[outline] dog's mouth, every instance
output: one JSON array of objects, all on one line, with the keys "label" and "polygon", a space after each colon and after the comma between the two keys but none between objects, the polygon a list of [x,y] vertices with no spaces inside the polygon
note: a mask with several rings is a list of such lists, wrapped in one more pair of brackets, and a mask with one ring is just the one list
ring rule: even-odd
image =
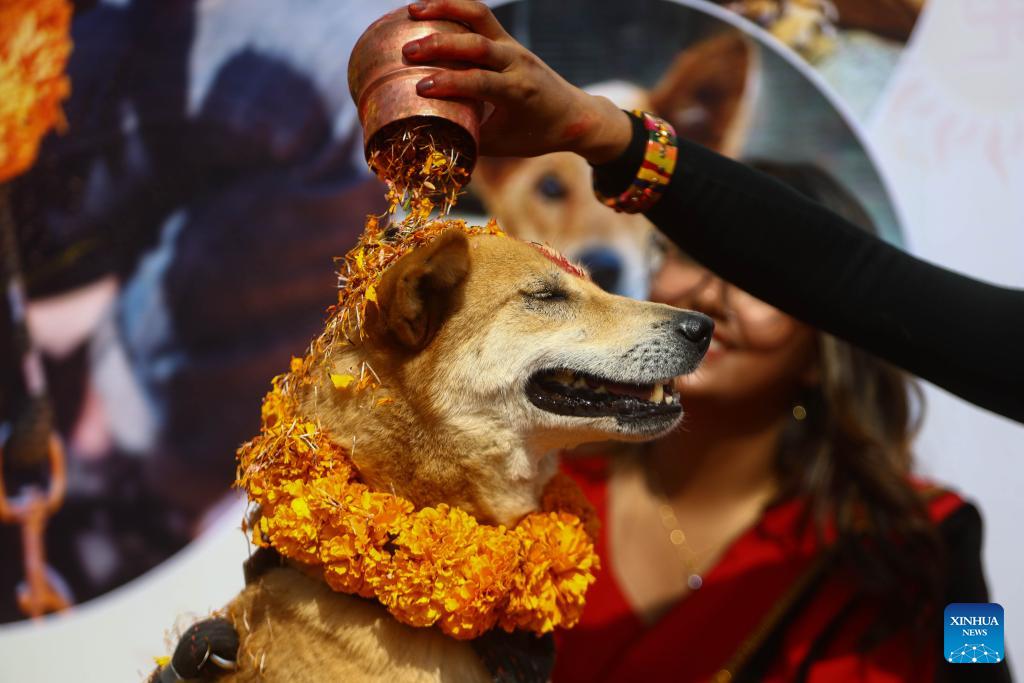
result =
[{"label": "dog's mouth", "polygon": [[678,393],[673,390],[671,378],[649,384],[635,384],[619,382],[589,374],[562,369],[540,371],[532,376],[527,383],[526,392],[531,403],[542,410],[560,415],[580,417],[613,417],[622,422],[662,422],[674,420],[682,411]]}]

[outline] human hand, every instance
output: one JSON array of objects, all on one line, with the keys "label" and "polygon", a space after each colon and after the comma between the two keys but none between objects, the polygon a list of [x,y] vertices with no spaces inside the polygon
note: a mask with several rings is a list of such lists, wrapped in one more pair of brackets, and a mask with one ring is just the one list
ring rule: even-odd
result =
[{"label": "human hand", "polygon": [[485,4],[477,0],[421,0],[408,7],[411,19],[437,19],[457,21],[469,27],[474,33],[433,34],[406,44],[402,51],[408,62],[421,63],[449,60],[470,65],[465,69],[448,69],[421,80],[416,91],[425,98],[466,98],[493,104],[494,111],[483,123],[480,133],[480,153],[496,156],[534,156],[557,151],[572,151],[595,164],[611,160],[623,152],[631,141],[632,129],[628,116],[606,98],[591,95],[569,83],[506,32]]}]

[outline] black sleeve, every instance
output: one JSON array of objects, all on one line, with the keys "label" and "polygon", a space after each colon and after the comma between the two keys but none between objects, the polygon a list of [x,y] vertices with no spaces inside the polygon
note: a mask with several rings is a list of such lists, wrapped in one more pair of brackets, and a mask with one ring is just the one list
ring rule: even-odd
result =
[{"label": "black sleeve", "polygon": [[[677,168],[663,197],[645,215],[683,250],[722,277],[805,322],[852,343],[978,405],[1024,423],[1024,291],[990,285],[922,261],[877,238],[770,177],[694,143],[680,140]],[[615,195],[628,185],[642,159],[647,133],[635,121],[632,145],[616,160],[595,168],[595,185],[605,195]]]}]

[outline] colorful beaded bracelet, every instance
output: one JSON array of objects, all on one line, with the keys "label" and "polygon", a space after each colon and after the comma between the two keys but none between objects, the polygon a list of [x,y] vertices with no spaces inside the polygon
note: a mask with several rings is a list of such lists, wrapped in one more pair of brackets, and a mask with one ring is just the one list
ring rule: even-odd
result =
[{"label": "colorful beaded bracelet", "polygon": [[639,213],[647,210],[657,202],[672,178],[677,158],[677,137],[674,129],[668,122],[650,113],[634,110],[632,115],[642,119],[644,126],[649,134],[643,161],[633,181],[625,191],[616,197],[607,197],[596,191],[598,199],[607,206],[624,213]]}]

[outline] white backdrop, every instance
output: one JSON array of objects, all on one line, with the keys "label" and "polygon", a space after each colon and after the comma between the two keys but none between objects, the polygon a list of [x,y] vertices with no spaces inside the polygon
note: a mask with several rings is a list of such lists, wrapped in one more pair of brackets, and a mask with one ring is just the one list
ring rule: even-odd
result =
[{"label": "white backdrop", "polygon": [[[928,8],[882,100],[866,123],[866,134],[886,178],[890,181],[911,250],[930,260],[993,282],[1024,288],[1024,75],[1024,0],[929,0]],[[237,527],[242,514],[240,502],[197,542],[145,577],[64,615],[36,624],[0,625],[0,681],[133,681],[152,669],[152,655],[166,654],[176,617],[181,625],[226,603],[242,585],[240,564],[246,555],[245,541]],[[928,419],[918,449],[925,473],[952,485],[980,505],[987,524],[985,552],[994,599],[1005,606],[1009,655],[1024,653],[1024,628],[1016,628],[1018,614],[1024,619],[1024,552],[1019,525],[1024,506],[1017,494],[1024,481],[1024,427],[976,409],[930,387]],[[686,0],[683,4],[705,7],[699,0]],[[999,320],[978,323],[1000,325]]]}]

